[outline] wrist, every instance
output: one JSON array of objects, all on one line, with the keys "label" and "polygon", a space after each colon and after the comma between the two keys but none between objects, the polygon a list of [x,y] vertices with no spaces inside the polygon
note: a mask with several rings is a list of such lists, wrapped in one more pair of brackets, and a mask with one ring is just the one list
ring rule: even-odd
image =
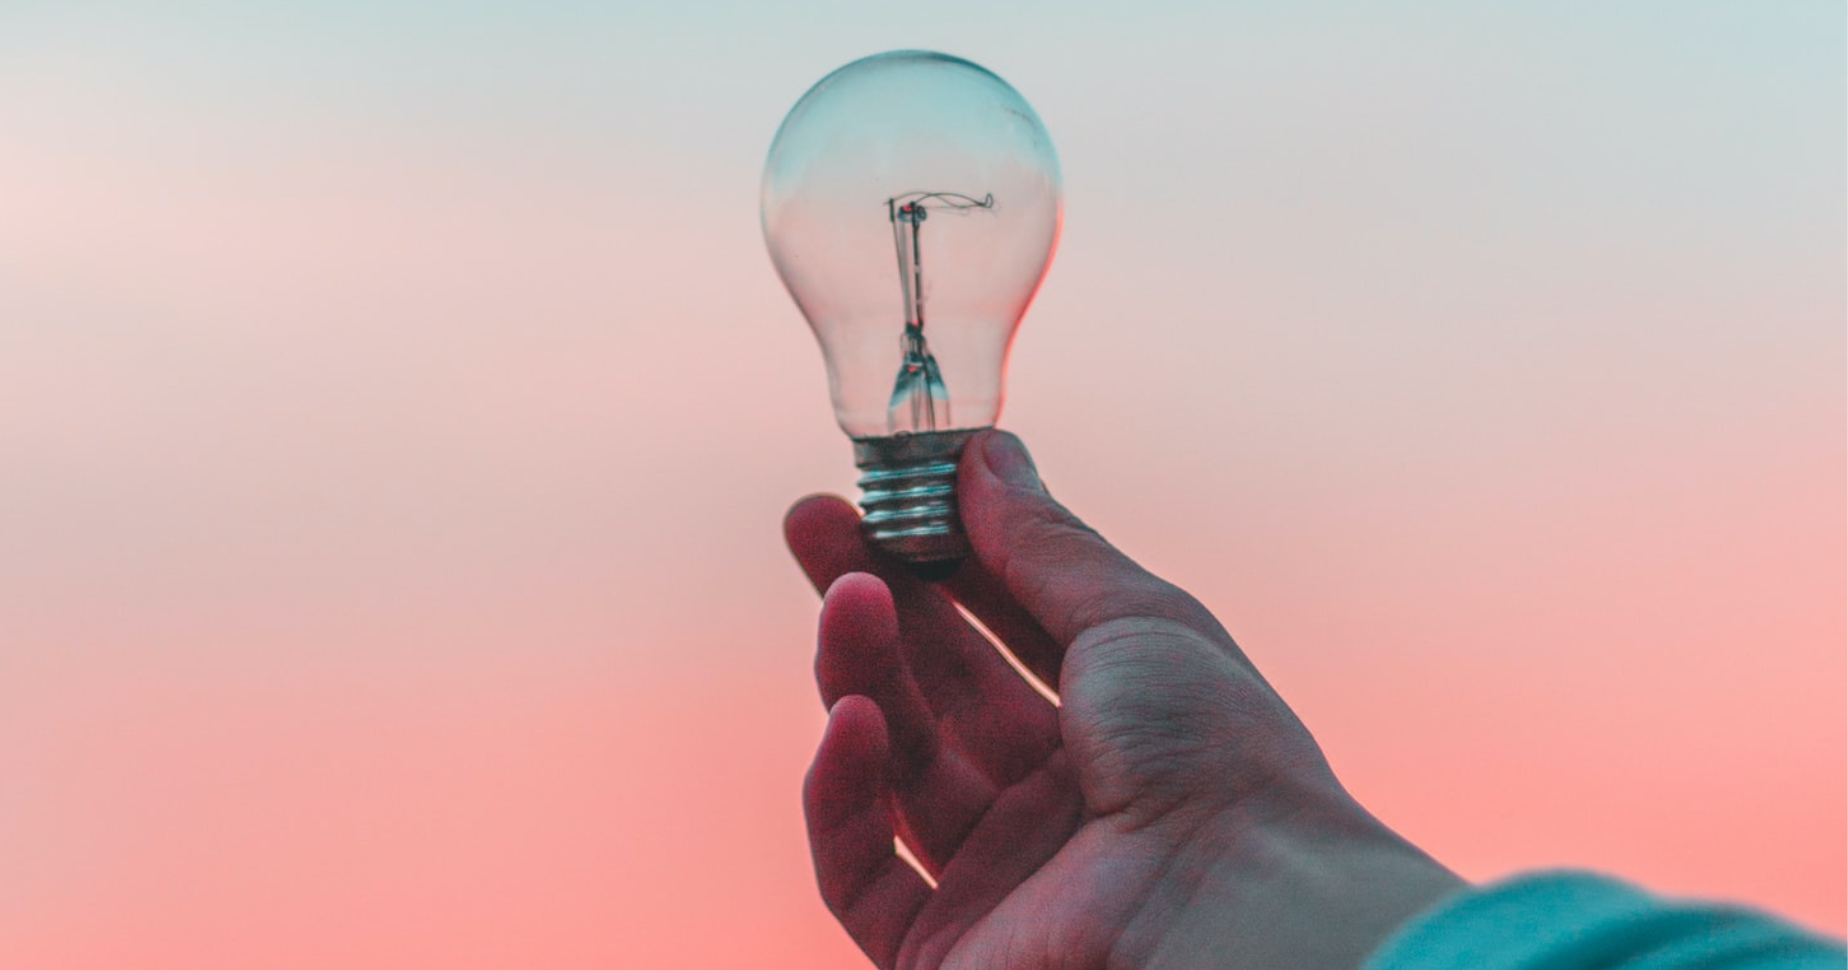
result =
[{"label": "wrist", "polygon": [[[1182,915],[1132,951],[1147,954],[1132,965],[1169,970],[1221,970],[1228,967],[1357,970],[1398,927],[1468,884],[1339,793],[1337,800],[1323,809],[1230,812],[1195,840],[1186,856],[1169,863],[1151,913],[1170,905]],[[1124,939],[1133,946],[1134,925]]]}]

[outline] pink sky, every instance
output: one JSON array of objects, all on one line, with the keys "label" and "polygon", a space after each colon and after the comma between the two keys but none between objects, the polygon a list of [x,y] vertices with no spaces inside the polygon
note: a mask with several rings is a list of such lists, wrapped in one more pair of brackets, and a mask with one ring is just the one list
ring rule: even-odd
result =
[{"label": "pink sky", "polygon": [[781,510],[804,492],[852,487],[850,448],[832,422],[819,355],[764,256],[755,218],[758,167],[780,116],[813,79],[852,57],[895,46],[943,47],[993,67],[1036,105],[1062,151],[1068,206],[1063,249],[1017,343],[1005,423],[1025,436],[1055,492],[1109,537],[1207,602],[1317,734],[1348,785],[1381,816],[1473,879],[1546,865],[1590,865],[1669,891],[1745,900],[1841,934],[1848,844],[1843,238],[1841,50],[1840,12],[1693,11],[1553,14],[1537,3],[1480,11],[1231,12],[1171,4],[1125,20],[1004,14],[977,38],[942,24],[715,9],[752,42],[705,39],[693,12],[476,14],[443,24],[358,11],[143,21],[25,13],[0,42],[0,853],[0,952],[29,967],[620,966],[860,967],[812,891],[796,794],[822,718],[808,679],[814,604],[777,538]]}]

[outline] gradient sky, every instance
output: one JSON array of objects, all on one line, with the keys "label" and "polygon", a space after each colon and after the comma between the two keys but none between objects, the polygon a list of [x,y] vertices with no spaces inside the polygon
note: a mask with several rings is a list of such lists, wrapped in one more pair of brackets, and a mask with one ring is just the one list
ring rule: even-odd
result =
[{"label": "gradient sky", "polygon": [[1034,103],[1059,146],[1068,191],[1064,245],[1017,344],[1004,423],[1024,435],[1056,494],[1121,546],[1206,601],[1304,718],[1363,803],[1471,879],[1553,864],[1594,866],[1666,891],[1746,900],[1839,934],[1844,924],[1848,432],[1844,278],[1844,12],[1827,3],[1047,3],[302,3],[14,3],[0,9],[0,952],[20,968],[862,966],[812,890],[796,792],[823,717],[809,681],[814,600],[780,547],[778,519],[800,494],[852,488],[850,448],[833,424],[819,354],[764,255],[757,222],[758,169],[783,112],[827,70],[879,49],[940,48],[993,68]]}]

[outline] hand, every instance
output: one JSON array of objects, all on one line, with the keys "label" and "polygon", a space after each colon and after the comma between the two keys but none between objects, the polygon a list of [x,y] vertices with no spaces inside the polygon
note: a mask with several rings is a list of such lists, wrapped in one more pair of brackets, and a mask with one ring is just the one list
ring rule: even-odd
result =
[{"label": "hand", "polygon": [[[1396,925],[1463,883],[1369,815],[1338,784],[1311,736],[1207,610],[1186,593],[1141,569],[1050,498],[1017,438],[994,431],[971,440],[960,466],[961,511],[976,553],[941,585],[920,582],[864,546],[853,507],[834,497],[799,502],[785,521],[789,547],[824,598],[815,671],[830,719],[803,791],[811,845],[823,899],[856,942],[884,970],[1064,968],[1355,968]],[[966,608],[1061,699],[1056,707],[1022,677],[953,604]],[[896,834],[936,884],[894,853]]]}]

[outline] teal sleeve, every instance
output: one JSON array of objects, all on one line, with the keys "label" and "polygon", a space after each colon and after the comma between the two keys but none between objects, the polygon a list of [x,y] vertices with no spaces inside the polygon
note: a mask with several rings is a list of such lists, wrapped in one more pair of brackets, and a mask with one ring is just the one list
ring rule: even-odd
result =
[{"label": "teal sleeve", "polygon": [[1362,970],[1843,970],[1848,964],[1842,944],[1813,934],[1770,916],[1743,908],[1660,899],[1626,884],[1588,873],[1548,871],[1454,894],[1397,931],[1368,961]]}]

